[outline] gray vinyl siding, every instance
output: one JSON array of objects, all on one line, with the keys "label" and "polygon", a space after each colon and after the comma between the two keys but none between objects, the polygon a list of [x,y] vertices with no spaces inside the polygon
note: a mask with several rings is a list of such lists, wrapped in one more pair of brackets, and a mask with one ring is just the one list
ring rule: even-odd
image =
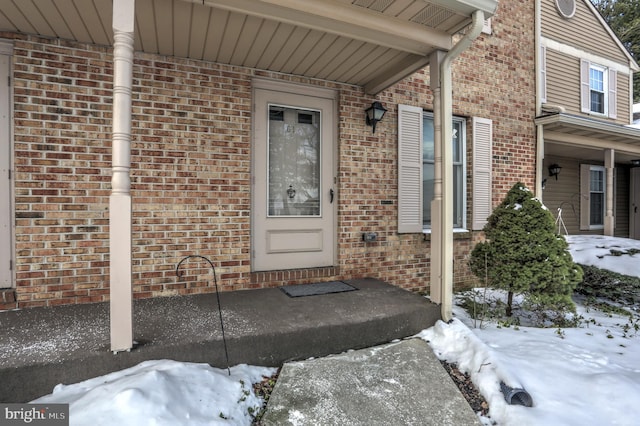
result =
[{"label": "gray vinyl siding", "polygon": [[580,179],[580,171],[579,162],[573,159],[558,157],[549,157],[544,159],[543,170],[547,174],[549,165],[556,163],[562,166],[561,172],[557,180],[553,177],[544,176],[547,180],[545,188],[543,191],[543,201],[545,205],[550,211],[554,218],[558,218],[558,208],[562,207],[562,216],[566,227],[570,235],[580,234],[580,189],[579,185]]},{"label": "gray vinyl siding", "polygon": [[[554,218],[558,218],[558,208],[562,207],[562,217],[565,225],[570,235],[585,234],[603,235],[603,229],[589,230],[580,230],[580,161],[570,158],[550,156],[544,159],[543,171],[547,171],[550,164],[556,163],[562,166],[561,172],[558,179],[547,177],[546,187],[543,192],[543,202],[550,211]],[[615,225],[614,236],[629,238],[629,189],[630,177],[629,168],[623,165],[616,164],[616,176],[614,205]]]},{"label": "gray vinyl siding", "polygon": [[[546,103],[553,105],[558,105],[564,107],[567,113],[579,115],[586,115],[581,112],[580,105],[580,59],[552,49],[546,49]],[[629,124],[630,108],[629,75],[619,72],[618,71],[616,88],[617,92],[616,101],[617,110],[616,119],[610,121],[620,124]]]},{"label": "gray vinyl siding", "polygon": [[542,36],[581,49],[589,51],[616,62],[629,65],[629,59],[602,25],[599,20],[582,0],[576,0],[576,12],[573,18],[567,20],[559,15],[556,9],[555,0],[542,0]]},{"label": "gray vinyl siding", "polygon": [[551,49],[546,49],[546,63],[547,67],[546,71],[547,79],[547,103],[553,105],[558,105],[564,107],[567,113],[574,114],[580,114],[580,63],[579,59]]},{"label": "gray vinyl siding", "polygon": [[630,90],[630,75],[624,74],[618,71],[617,76],[617,118],[614,122],[626,125],[630,123],[631,111],[631,105],[630,101],[632,97]]}]

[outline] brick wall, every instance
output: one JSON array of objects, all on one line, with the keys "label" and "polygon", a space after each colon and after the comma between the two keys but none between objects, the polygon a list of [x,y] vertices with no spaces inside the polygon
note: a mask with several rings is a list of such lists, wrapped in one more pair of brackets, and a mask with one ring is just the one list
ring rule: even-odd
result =
[{"label": "brick wall", "polygon": [[108,293],[108,283],[103,279],[108,270],[108,206],[110,163],[111,60],[104,50],[48,40],[18,38],[15,42],[13,62],[15,198],[16,252],[16,293],[20,307],[99,301]]},{"label": "brick wall", "polygon": [[[135,298],[213,291],[211,276],[206,262],[190,261],[183,277],[176,277],[176,265],[187,254],[208,256],[217,266],[219,286],[224,290],[256,288],[294,283],[373,276],[411,290],[428,289],[430,241],[422,235],[397,234],[397,103],[433,108],[427,69],[378,95],[389,111],[374,133],[364,123],[364,110],[373,100],[356,87],[192,60],[135,53],[134,66],[132,161],[133,239],[133,277]],[[14,148],[16,203],[16,298],[20,307],[104,301],[109,297],[108,203],[111,173],[111,48],[7,34],[0,36],[14,39]],[[252,273],[250,263],[251,78],[255,75],[339,89],[338,214],[338,264],[332,268]],[[493,35],[483,36],[454,65],[454,114],[470,117],[479,116],[493,119],[494,147],[494,203],[498,204],[516,179],[533,186],[535,161],[533,48],[522,48],[528,41],[533,47],[533,6],[524,1],[501,2],[498,14],[493,20]],[[474,281],[466,266],[468,254],[479,233],[464,233],[455,237],[454,272],[457,285],[468,285]],[[361,233],[367,231],[379,233],[376,243],[362,243]],[[468,171],[473,170],[468,153]]]}]

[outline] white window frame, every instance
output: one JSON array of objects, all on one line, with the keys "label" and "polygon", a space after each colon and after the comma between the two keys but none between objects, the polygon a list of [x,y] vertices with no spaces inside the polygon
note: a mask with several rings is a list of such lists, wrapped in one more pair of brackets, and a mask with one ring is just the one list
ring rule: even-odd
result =
[{"label": "white window frame", "polygon": [[[423,227],[423,203],[431,200],[423,200],[423,142],[424,112],[422,108],[415,106],[398,104],[398,203],[397,230],[398,234],[417,233],[430,233],[430,229]],[[463,152],[462,187],[462,227],[453,229],[454,232],[469,232],[466,228],[470,222],[473,230],[482,230],[492,209],[492,119],[471,117],[473,140],[468,140],[466,125],[469,119],[463,119],[464,144],[461,148]],[[470,142],[473,150],[472,181],[473,188],[471,194],[467,194],[467,156],[467,147]],[[467,202],[471,202],[471,212],[467,211]]]},{"label": "white window frame", "polygon": [[[589,167],[589,229],[603,229],[604,225],[606,210],[606,199],[607,195],[606,192],[607,186],[606,177],[606,170],[604,166],[595,166],[593,165]],[[602,194],[602,203],[601,212],[602,222],[595,224],[591,222],[592,204],[592,194],[596,193]],[[593,189],[591,178],[591,173],[595,171],[601,173],[602,177],[602,189],[597,191]]]},{"label": "white window frame", "polygon": [[[580,230],[586,231],[593,230],[600,230],[604,229],[604,224],[606,212],[607,186],[607,177],[606,168],[600,165],[586,164],[581,164],[580,169],[580,191],[581,195],[580,208]],[[602,211],[602,224],[591,224],[592,194],[596,192],[602,193],[603,200]],[[591,171],[597,171],[602,173],[602,191],[594,191],[591,184]]]},{"label": "white window frame", "polygon": [[546,47],[541,45],[540,52],[540,92],[540,97],[541,103],[547,103],[547,82],[546,51]]},{"label": "white window frame", "polygon": [[2,56],[2,68],[0,72],[0,83],[3,87],[0,91],[0,139],[0,144],[2,160],[0,167],[0,177],[2,181],[0,189],[0,202],[2,206],[0,210],[0,225],[2,229],[0,241],[0,262],[2,262],[0,273],[0,289],[15,288],[16,283],[15,270],[15,219],[15,195],[14,180],[10,178],[11,172],[15,166],[13,162],[13,123],[11,119],[13,108],[12,97],[13,93],[12,80],[12,65],[13,45],[10,41],[0,40],[0,56]]},{"label": "white window frame", "polygon": [[[582,113],[603,117],[607,117],[613,119],[617,119],[617,70],[592,62],[585,59],[580,59],[580,109]],[[596,70],[602,73],[603,79],[603,91],[597,91],[603,94],[603,112],[591,110],[591,94],[593,90],[591,84],[591,70]]]},{"label": "white window frame", "polygon": [[[595,64],[590,64],[589,69],[589,109],[592,114],[596,114],[606,116],[608,115],[608,68]],[[593,109],[592,105],[591,96],[594,92],[602,95],[602,111],[598,111]],[[592,71],[595,71],[601,74],[602,78],[602,90],[599,90],[593,87],[591,75]]]},{"label": "white window frame", "polygon": [[[454,231],[467,231],[467,221],[466,178],[467,174],[466,153],[467,140],[466,135],[466,119],[458,116],[454,116],[452,122],[452,127],[454,123],[459,123],[461,141],[458,147],[460,151],[458,155],[459,161],[454,161],[454,175],[456,167],[461,168],[459,180],[459,188],[454,187],[454,202],[459,204],[458,209],[462,217],[453,219]],[[423,217],[423,232],[427,233],[431,233],[431,223],[426,223]],[[423,129],[425,128],[424,122],[427,118],[433,120],[433,113],[429,112],[423,112]],[[423,209],[431,209],[431,200],[423,197]],[[422,165],[429,164],[435,164],[435,159],[426,161],[423,155]],[[426,132],[423,131],[423,153],[425,149],[425,144],[427,137]],[[432,134],[432,139],[434,144],[436,143]],[[454,158],[457,156],[454,152]],[[454,135],[456,133],[454,127]]]}]

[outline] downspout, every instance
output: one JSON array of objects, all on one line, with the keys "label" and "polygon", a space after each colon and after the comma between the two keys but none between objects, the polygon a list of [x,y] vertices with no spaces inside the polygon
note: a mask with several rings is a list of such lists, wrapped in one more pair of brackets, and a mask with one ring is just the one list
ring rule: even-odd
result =
[{"label": "downspout", "polygon": [[441,275],[441,316],[443,321],[448,321],[452,319],[453,265],[453,170],[452,128],[451,124],[453,119],[452,73],[451,69],[452,63],[461,53],[470,47],[473,42],[481,33],[484,22],[484,12],[477,10],[473,13],[471,26],[469,30],[459,41],[444,57],[440,65],[440,76],[441,98],[440,106],[442,127],[440,144],[442,148],[442,181],[443,185],[440,224],[440,246],[442,250],[440,271]]},{"label": "downspout", "polygon": [[[541,75],[542,60],[541,45],[541,0],[535,0],[534,34],[535,64],[535,117],[539,117],[541,114],[542,96],[543,98]],[[535,196],[543,203],[543,197],[542,180],[544,179],[543,172],[544,150],[544,129],[541,123],[536,126],[536,160],[535,183]]]}]

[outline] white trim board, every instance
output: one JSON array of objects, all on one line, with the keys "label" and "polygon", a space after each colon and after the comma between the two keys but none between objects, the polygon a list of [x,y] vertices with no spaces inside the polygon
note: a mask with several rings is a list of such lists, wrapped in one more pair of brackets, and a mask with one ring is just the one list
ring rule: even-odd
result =
[{"label": "white trim board", "polygon": [[602,57],[589,52],[545,37],[541,37],[541,45],[548,49],[554,50],[576,58],[585,59],[592,63],[604,66],[608,68],[627,75],[631,74],[629,65],[622,64]]}]

